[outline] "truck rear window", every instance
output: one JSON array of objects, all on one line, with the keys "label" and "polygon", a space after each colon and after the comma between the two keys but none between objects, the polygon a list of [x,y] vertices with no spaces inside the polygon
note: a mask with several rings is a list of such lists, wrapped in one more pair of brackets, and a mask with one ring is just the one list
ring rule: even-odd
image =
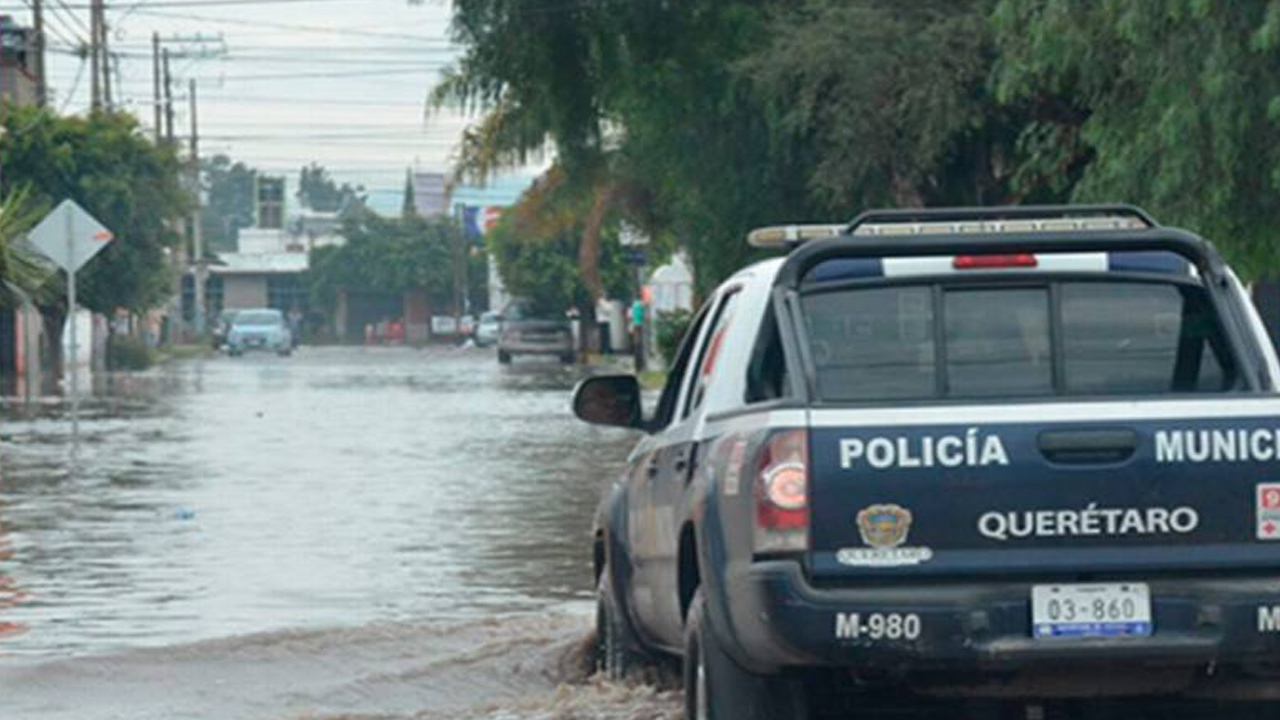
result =
[{"label": "truck rear window", "polygon": [[803,303],[819,395],[828,401],[870,401],[946,398],[1032,397],[1058,395],[1138,395],[1224,391],[1234,383],[1234,367],[1209,302],[1199,287],[1167,283],[1111,281],[1070,281],[1038,285],[951,287],[923,284],[818,290],[805,295]]}]

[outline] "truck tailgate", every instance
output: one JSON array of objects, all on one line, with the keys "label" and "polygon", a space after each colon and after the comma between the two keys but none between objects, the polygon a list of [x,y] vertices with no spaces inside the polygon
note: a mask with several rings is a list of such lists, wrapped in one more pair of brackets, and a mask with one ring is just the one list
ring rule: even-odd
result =
[{"label": "truck tailgate", "polygon": [[1269,397],[1213,400],[1146,400],[1138,402],[1068,402],[851,410],[823,409],[810,411],[811,504],[810,571],[815,577],[968,576],[1022,573],[1076,577],[1113,573],[1262,569],[1280,566],[1280,401]]}]

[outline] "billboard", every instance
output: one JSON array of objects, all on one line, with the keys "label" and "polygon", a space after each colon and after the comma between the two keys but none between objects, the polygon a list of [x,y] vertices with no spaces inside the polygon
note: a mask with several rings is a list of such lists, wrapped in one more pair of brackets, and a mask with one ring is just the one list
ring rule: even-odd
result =
[{"label": "billboard", "polygon": [[414,208],[421,217],[429,217],[447,214],[449,205],[449,190],[446,175],[442,173],[416,172],[413,177],[414,197]]}]

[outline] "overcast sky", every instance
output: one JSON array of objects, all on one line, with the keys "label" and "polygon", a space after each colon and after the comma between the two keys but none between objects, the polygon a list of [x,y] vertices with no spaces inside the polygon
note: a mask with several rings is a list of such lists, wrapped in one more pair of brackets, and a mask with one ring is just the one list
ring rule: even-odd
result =
[{"label": "overcast sky", "polygon": [[[193,0],[107,0],[112,53],[117,55],[115,100],[152,127],[151,33],[159,32],[173,53],[178,132],[185,141],[189,126],[187,80],[197,80],[202,154],[224,153],[266,171],[292,174],[303,164],[315,160],[328,168],[339,180],[367,185],[377,205],[397,207],[407,168],[445,171],[465,119],[455,114],[428,112],[424,100],[441,71],[460,51],[449,41],[450,0]],[[45,0],[49,56],[49,81],[55,105],[76,113],[88,107],[90,86],[87,69],[71,48],[88,36],[87,0]],[[0,8],[27,23],[31,15],[16,0],[0,0]]]}]

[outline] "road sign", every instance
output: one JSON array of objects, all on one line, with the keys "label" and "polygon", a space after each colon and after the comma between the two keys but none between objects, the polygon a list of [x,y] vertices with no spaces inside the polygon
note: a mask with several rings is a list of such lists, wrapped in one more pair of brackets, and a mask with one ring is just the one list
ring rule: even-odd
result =
[{"label": "road sign", "polygon": [[625,260],[629,264],[637,267],[647,265],[648,257],[645,247],[623,247]]},{"label": "road sign", "polygon": [[30,232],[29,239],[34,247],[66,271],[75,272],[102,250],[114,239],[114,235],[98,221],[73,201],[65,200]]},{"label": "road sign", "polygon": [[78,419],[79,399],[78,378],[79,350],[77,328],[77,271],[110,243],[115,235],[74,202],[69,199],[64,201],[28,235],[31,244],[67,272],[68,302],[68,316],[70,336],[69,351],[72,430],[73,437],[78,437]]}]

